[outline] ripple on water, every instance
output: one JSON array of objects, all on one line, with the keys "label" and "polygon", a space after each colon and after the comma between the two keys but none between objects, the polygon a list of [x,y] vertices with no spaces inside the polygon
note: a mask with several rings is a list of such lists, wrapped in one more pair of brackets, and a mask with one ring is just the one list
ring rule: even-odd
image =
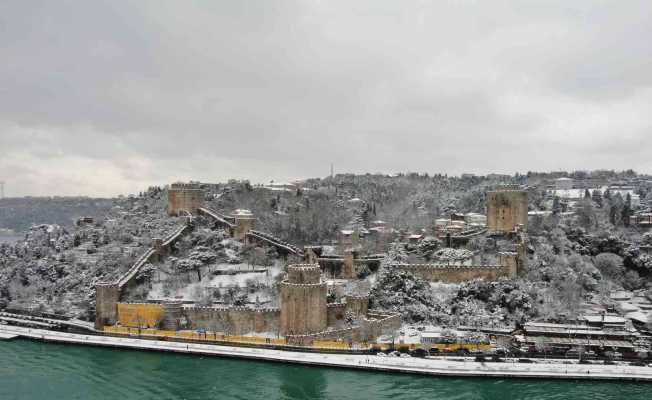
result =
[{"label": "ripple on water", "polygon": [[177,399],[244,399],[248,400],[303,399],[363,400],[372,399],[410,400],[439,399],[454,400],[461,399],[516,399],[539,400],[574,399],[648,399],[652,385],[644,384],[573,381],[477,379],[444,378],[354,371],[228,359],[196,357],[177,354],[143,352],[41,343],[23,340],[0,342],[0,399],[30,400],[35,399],[154,399],[158,400]]}]

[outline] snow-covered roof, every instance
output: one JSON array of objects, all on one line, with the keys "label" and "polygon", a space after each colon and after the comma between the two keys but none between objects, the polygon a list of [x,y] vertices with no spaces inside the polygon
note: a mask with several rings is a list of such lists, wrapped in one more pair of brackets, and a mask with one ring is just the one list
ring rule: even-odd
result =
[{"label": "snow-covered roof", "polygon": [[295,186],[295,184],[290,182],[270,182],[267,186],[274,187],[291,186]]},{"label": "snow-covered roof", "polygon": [[628,302],[620,302],[619,305],[621,310],[626,313],[639,310],[639,307],[636,306]]},{"label": "snow-covered roof", "polygon": [[247,209],[237,209],[233,211],[232,215],[237,216],[251,216],[253,215],[251,211]]},{"label": "snow-covered roof", "polygon": [[625,323],[626,319],[622,317],[610,315],[585,315],[580,317],[580,319],[582,319],[588,322],[592,322],[599,323],[597,322],[612,323]]},{"label": "snow-covered roof", "polygon": [[530,216],[537,216],[539,215],[544,216],[552,214],[552,212],[551,211],[539,210],[532,210],[534,211],[529,211],[528,214]]},{"label": "snow-covered roof", "polygon": [[626,314],[626,318],[640,322],[645,323],[647,323],[652,322],[652,320],[651,316],[644,313],[640,311],[637,311]]},{"label": "snow-covered roof", "polygon": [[421,334],[421,338],[437,338],[441,337],[441,332],[422,332]]},{"label": "snow-covered roof", "polygon": [[615,291],[610,293],[610,298],[616,300],[628,300],[632,298],[633,294],[632,292],[628,291]]}]

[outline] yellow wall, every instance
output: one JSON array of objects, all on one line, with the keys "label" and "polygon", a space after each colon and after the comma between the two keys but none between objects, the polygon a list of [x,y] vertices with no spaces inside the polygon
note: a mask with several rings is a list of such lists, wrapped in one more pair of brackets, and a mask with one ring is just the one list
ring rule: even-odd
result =
[{"label": "yellow wall", "polygon": [[200,333],[195,331],[175,331],[151,329],[140,329],[132,327],[120,326],[105,326],[103,332],[107,333],[133,336],[134,335],[153,337],[162,337],[208,341],[228,342],[233,343],[266,345],[264,344],[283,345],[288,344],[284,338],[275,338],[267,339],[263,337],[249,336],[231,336],[213,332]]},{"label": "yellow wall", "polygon": [[140,327],[145,328],[152,327],[156,327],[163,317],[163,307],[159,304],[138,304],[118,303],[117,306],[118,316],[118,320],[122,326],[129,327]]}]

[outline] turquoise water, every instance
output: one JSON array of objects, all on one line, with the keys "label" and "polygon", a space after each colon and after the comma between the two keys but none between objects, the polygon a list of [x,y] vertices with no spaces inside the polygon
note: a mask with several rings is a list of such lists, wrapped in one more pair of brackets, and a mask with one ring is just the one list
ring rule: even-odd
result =
[{"label": "turquoise water", "polygon": [[147,352],[130,351],[43,343],[24,340],[0,341],[0,400],[55,399],[244,399],[250,400],[295,399],[420,399],[624,399],[631,400],[652,398],[652,384],[525,380],[471,379],[438,378],[408,375],[375,373],[270,363]]}]

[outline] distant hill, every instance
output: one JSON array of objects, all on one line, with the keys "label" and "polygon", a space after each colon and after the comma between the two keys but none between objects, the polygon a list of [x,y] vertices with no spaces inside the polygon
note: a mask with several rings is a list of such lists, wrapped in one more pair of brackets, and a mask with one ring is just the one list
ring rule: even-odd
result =
[{"label": "distant hill", "polygon": [[10,229],[18,233],[25,231],[34,224],[57,224],[68,227],[73,225],[76,219],[81,216],[99,217],[104,215],[114,204],[112,199],[108,199],[81,197],[24,197],[22,198],[8,198],[0,200],[0,228]]}]

